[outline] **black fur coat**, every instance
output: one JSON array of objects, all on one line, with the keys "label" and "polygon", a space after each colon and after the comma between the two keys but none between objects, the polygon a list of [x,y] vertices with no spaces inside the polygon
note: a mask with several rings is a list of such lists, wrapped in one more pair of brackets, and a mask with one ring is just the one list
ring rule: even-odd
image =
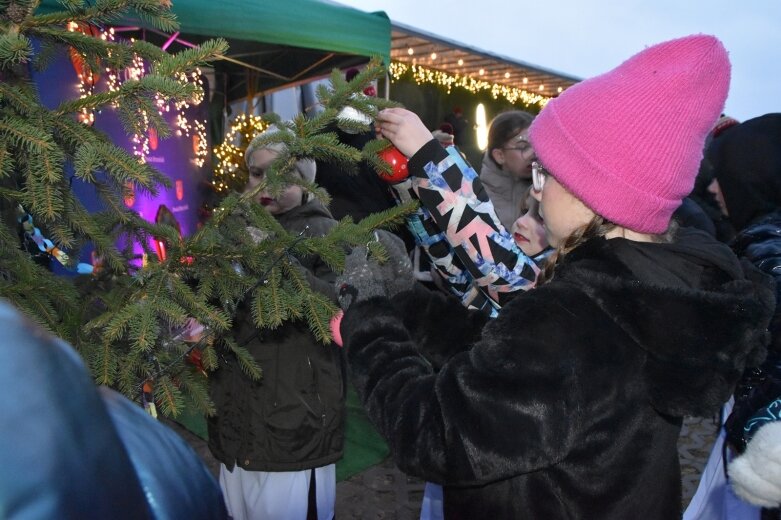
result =
[{"label": "black fur coat", "polygon": [[683,415],[711,414],[727,399],[746,363],[757,363],[764,354],[769,319],[774,303],[771,281],[753,270],[748,275],[728,248],[700,232],[686,231],[675,244],[638,243],[620,239],[588,241],[564,258],[551,282],[515,298],[488,324],[445,297],[419,289],[392,299],[378,298],[356,303],[346,312],[341,329],[354,382],[372,420],[386,439],[401,470],[444,486],[446,518],[496,518],[669,519],[681,516],[681,479],[676,445]]}]

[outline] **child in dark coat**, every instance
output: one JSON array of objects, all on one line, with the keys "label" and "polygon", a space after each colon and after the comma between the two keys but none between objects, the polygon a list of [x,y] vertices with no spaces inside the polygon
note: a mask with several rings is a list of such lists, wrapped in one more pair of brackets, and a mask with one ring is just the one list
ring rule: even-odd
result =
[{"label": "child in dark coat", "polygon": [[[305,520],[308,509],[317,508],[317,519],[328,520],[334,517],[335,491],[335,462],[342,457],[345,413],[345,388],[339,351],[334,344],[323,345],[315,339],[304,322],[287,322],[273,331],[257,330],[248,305],[241,305],[238,311],[232,332],[234,340],[248,350],[263,369],[263,379],[254,382],[243,372],[236,358],[228,353],[210,380],[210,393],[218,412],[209,421],[209,447],[221,464],[220,481],[230,515],[236,520],[261,518],[273,520]],[[299,186],[290,184],[277,197],[262,189],[256,200],[270,212],[287,231],[296,234],[303,231],[312,236],[324,236],[336,223],[328,211]],[[248,190],[255,188],[265,178],[265,171],[283,150],[279,144],[262,148],[254,141],[248,146],[245,157],[249,170]],[[319,257],[311,255],[297,259],[312,289],[334,298],[333,282],[336,276]],[[314,161],[300,160],[295,171],[305,180],[312,182],[315,176]]]},{"label": "child in dark coat", "polygon": [[[440,305],[442,297],[419,290],[399,292],[398,279],[387,286],[385,296],[360,296],[366,279],[358,269],[348,269],[336,286],[352,285],[340,302],[347,309],[340,327],[355,386],[372,420],[386,439],[401,470],[443,485],[446,518],[532,518],[667,519],[681,516],[681,478],[676,445],[684,415],[712,414],[728,397],[746,364],[760,362],[774,298],[766,277],[742,265],[727,246],[696,230],[683,230],[675,237],[670,226],[671,214],[692,189],[706,135],[722,111],[729,84],[730,66],[724,46],[714,36],[696,35],[649,47],[611,71],[575,85],[548,103],[529,129],[529,140],[534,148],[533,183],[548,241],[555,249],[544,284],[509,301],[491,322],[470,319],[470,312],[455,305]],[[391,108],[378,114],[379,129],[409,160],[410,175],[429,178],[434,186],[455,178],[462,163],[452,160],[413,112]],[[447,329],[450,341],[429,352],[438,328]],[[423,205],[437,207],[434,191],[418,190]]]}]

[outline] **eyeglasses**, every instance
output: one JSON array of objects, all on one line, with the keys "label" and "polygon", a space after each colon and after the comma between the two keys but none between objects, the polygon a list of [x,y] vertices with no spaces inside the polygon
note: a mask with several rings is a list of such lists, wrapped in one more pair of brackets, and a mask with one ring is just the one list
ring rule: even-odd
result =
[{"label": "eyeglasses", "polygon": [[534,191],[538,192],[542,191],[547,177],[550,173],[537,161],[532,161],[532,184]]},{"label": "eyeglasses", "polygon": [[527,156],[534,152],[530,143],[524,136],[519,136],[515,139],[518,144],[515,146],[508,146],[500,148],[503,150],[515,150],[520,151],[523,156]]}]

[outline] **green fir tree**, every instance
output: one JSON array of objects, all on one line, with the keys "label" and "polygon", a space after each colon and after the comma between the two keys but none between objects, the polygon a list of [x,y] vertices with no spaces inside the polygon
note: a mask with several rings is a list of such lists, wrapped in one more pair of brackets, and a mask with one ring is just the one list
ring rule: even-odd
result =
[{"label": "green fir tree", "polygon": [[[373,228],[399,225],[411,207],[401,207],[374,215],[357,224],[346,218],[325,238],[306,238],[287,234],[270,214],[251,200],[253,193],[227,195],[210,220],[192,236],[181,238],[174,227],[149,223],[121,203],[126,186],[152,193],[170,183],[165,176],[112,143],[101,132],[78,121],[78,115],[113,106],[129,134],[146,132],[151,125],[162,138],[171,132],[154,107],[155,95],[171,100],[192,100],[202,93],[199,86],[181,79],[182,74],[227,52],[226,42],[217,39],[171,56],[148,42],[107,41],[66,28],[69,22],[103,26],[131,12],[161,30],[174,31],[178,27],[168,2],[157,0],[60,0],[63,12],[36,14],[37,0],[0,0],[0,204],[3,220],[0,230],[0,296],[10,301],[34,321],[72,344],[83,356],[97,383],[112,386],[136,401],[148,382],[163,413],[176,416],[182,411],[185,395],[204,414],[214,411],[208,396],[206,371],[215,368],[219,349],[230,349],[237,355],[248,377],[262,377],[262,368],[227,335],[237,303],[248,297],[257,327],[274,328],[289,319],[305,319],[314,335],[323,342],[330,341],[329,320],[337,310],[331,302],[311,290],[291,259],[291,253],[316,253],[338,272],[343,266],[346,247],[370,242]],[[345,130],[369,130],[365,123],[336,117],[347,104],[371,117],[391,102],[363,96],[360,90],[384,72],[381,63],[375,60],[349,84],[335,71],[331,88],[321,88],[318,94],[325,110],[313,117],[300,116],[287,123],[270,114],[268,118],[282,130],[266,138],[288,145],[266,176],[269,189],[276,190],[295,181],[327,203],[327,192],[290,175],[297,159],[308,158],[339,163],[349,175],[358,160],[367,160],[379,170],[391,169],[376,156],[389,142],[375,141],[362,151],[340,144],[335,133],[326,131],[334,121]],[[66,101],[54,109],[45,108],[30,78],[30,67],[45,68],[54,49],[65,46],[75,49],[92,71],[107,65],[118,71],[129,66],[136,54],[152,65],[148,75],[123,82],[117,90]],[[102,260],[102,269],[93,275],[66,277],[54,275],[47,267],[54,254],[73,269],[81,249],[90,245]],[[95,187],[103,202],[101,211],[89,213],[71,191],[65,165],[72,165],[75,177]],[[205,331],[198,343],[186,342],[182,332],[195,320]],[[132,242],[143,244],[149,261],[141,269],[132,262]],[[160,262],[148,246],[152,237],[166,242],[168,257]],[[43,254],[30,239],[35,227],[51,242]],[[270,238],[257,242],[253,227]],[[33,40],[40,42],[40,51],[34,51]]]}]

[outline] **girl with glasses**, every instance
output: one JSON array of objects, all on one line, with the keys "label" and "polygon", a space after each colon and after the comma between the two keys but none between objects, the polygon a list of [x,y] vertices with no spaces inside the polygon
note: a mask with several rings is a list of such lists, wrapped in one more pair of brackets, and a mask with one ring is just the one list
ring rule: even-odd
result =
[{"label": "girl with glasses", "polygon": [[526,112],[516,110],[501,113],[494,118],[489,126],[488,143],[480,171],[480,180],[494,206],[497,216],[506,229],[511,229],[514,221],[520,216],[519,207],[531,182],[531,163],[535,155],[528,139],[528,130],[533,120],[534,116]]},{"label": "girl with glasses", "polygon": [[[433,315],[424,291],[414,291],[354,292],[341,323],[341,332],[356,390],[402,471],[443,485],[445,518],[529,518],[668,519],[681,517],[681,476],[676,445],[684,415],[711,415],[727,400],[745,366],[761,361],[775,298],[766,277],[740,263],[728,247],[698,230],[670,230],[671,214],[693,187],[706,135],[722,111],[729,87],[730,65],[724,45],[713,36],[694,35],[648,47],[612,70],[569,88],[547,104],[528,131],[538,164],[536,198],[548,242],[556,249],[545,282],[532,291],[518,293],[487,324],[455,304],[451,315]],[[381,132],[408,158],[411,175],[447,181],[463,166],[448,155],[414,113],[396,108],[380,111],[377,120]],[[444,321],[451,324],[448,339],[431,350],[429,329]],[[432,210],[443,202],[420,191],[420,200]],[[346,283],[361,275],[349,268],[342,276]],[[362,257],[361,269],[375,261]]]}]

